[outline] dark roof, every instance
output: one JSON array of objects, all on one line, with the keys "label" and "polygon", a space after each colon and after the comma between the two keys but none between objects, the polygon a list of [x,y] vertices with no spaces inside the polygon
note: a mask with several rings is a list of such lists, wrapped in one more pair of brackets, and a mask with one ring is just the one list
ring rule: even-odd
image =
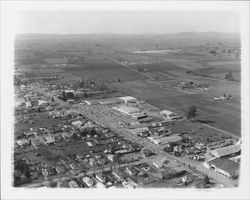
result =
[{"label": "dark roof", "polygon": [[237,163],[233,161],[226,158],[217,158],[207,163],[211,164],[209,165],[213,165],[220,169],[225,171],[231,174],[233,174],[239,170],[239,163]]}]

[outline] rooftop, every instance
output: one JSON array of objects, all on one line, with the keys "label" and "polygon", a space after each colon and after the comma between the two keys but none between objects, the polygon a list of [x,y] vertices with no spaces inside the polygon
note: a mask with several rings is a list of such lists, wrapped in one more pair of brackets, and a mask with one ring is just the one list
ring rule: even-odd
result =
[{"label": "rooftop", "polygon": [[237,145],[233,145],[225,147],[211,151],[211,155],[212,154],[216,157],[221,157],[235,153],[239,152],[241,149],[241,145],[239,144],[235,144]]},{"label": "rooftop", "polygon": [[239,163],[237,163],[233,161],[226,158],[217,158],[207,163],[211,164],[209,165],[213,165],[222,170],[231,173],[229,174],[233,174],[239,170]]},{"label": "rooftop", "polygon": [[135,97],[130,96],[126,96],[118,98],[124,101],[132,101],[130,100],[135,101],[137,100]]},{"label": "rooftop", "polygon": [[130,115],[131,114],[135,113],[139,113],[140,111],[141,110],[135,107],[122,106],[120,107],[115,107],[114,109],[118,110],[119,111]]}]

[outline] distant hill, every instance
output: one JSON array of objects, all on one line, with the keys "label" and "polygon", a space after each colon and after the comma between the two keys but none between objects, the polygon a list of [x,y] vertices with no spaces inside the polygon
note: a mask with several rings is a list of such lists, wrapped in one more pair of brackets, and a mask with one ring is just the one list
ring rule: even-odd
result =
[{"label": "distant hill", "polygon": [[216,39],[225,39],[240,40],[240,34],[236,33],[231,33],[211,32],[182,32],[178,33],[156,33],[134,34],[124,34],[104,33],[82,34],[48,34],[34,33],[20,34],[16,35],[16,39],[19,40],[32,40],[63,39],[71,39],[98,38],[146,38],[157,37],[168,39],[174,38],[191,39],[197,40],[195,39],[209,39],[207,40]]}]

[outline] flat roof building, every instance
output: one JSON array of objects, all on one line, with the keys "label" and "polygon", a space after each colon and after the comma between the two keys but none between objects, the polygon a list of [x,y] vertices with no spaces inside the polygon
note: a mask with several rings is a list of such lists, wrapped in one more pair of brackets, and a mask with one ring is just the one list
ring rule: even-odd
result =
[{"label": "flat roof building", "polygon": [[206,168],[210,168],[213,169],[217,172],[229,178],[231,178],[238,175],[239,169],[239,163],[237,163],[229,159],[225,158],[216,158],[214,159],[203,163]]},{"label": "flat roof building", "polygon": [[235,154],[239,152],[240,152],[241,148],[241,145],[240,144],[236,144],[234,145],[233,145],[225,147],[218,149],[217,149],[210,151],[210,154],[215,157],[218,158],[219,158],[229,155]]},{"label": "flat roof building", "polygon": [[176,134],[168,137],[166,137],[160,138],[159,136],[155,137],[148,137],[152,142],[158,145],[159,144],[167,144],[173,142],[177,142],[181,140],[182,138]]},{"label": "flat roof building", "polygon": [[123,97],[118,98],[126,103],[133,103],[137,102],[137,99],[134,97],[130,96],[127,96]]},{"label": "flat roof building", "polygon": [[123,113],[128,115],[132,115],[134,113],[139,113],[140,111],[141,110],[135,107],[123,106],[120,107],[112,107],[115,109]]}]

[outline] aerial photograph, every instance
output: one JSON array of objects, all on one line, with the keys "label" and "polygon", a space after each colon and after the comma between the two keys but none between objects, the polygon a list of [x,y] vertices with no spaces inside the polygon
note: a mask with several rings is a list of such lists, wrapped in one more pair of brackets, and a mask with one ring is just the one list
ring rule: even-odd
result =
[{"label": "aerial photograph", "polygon": [[123,10],[119,11],[109,10],[80,10],[76,11],[64,10],[29,10],[20,12],[18,17],[14,45],[14,127],[12,165],[12,187],[26,188],[72,188],[87,189],[136,188],[206,189],[238,188],[242,173],[240,173],[242,136],[241,127],[241,45],[240,20],[238,13],[226,11],[188,11]]}]

